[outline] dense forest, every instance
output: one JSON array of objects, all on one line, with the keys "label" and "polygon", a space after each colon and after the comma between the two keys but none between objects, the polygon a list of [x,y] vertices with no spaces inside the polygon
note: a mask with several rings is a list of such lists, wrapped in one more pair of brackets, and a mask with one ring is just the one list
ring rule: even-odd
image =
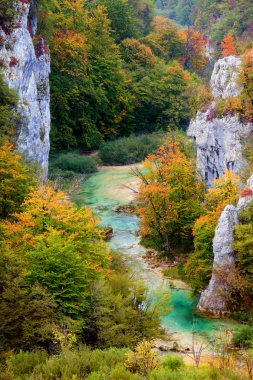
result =
[{"label": "dense forest", "polygon": [[[17,141],[24,120],[16,91],[8,87],[4,75],[6,63],[0,58],[0,347],[0,380],[136,380],[140,379],[159,380],[221,380],[252,379],[253,357],[252,267],[253,263],[253,203],[240,212],[238,224],[234,228],[233,248],[236,255],[236,266],[226,279],[226,285],[232,289],[227,300],[232,317],[244,324],[229,337],[226,329],[208,343],[214,360],[199,367],[204,343],[198,346],[193,328],[190,355],[192,361],[190,366],[181,359],[177,344],[165,358],[155,352],[153,342],[158,339],[169,339],[160,319],[171,311],[171,289],[153,295],[146,283],[129,263],[128,257],[112,249],[108,240],[108,226],[102,225],[96,213],[89,207],[78,204],[74,196],[81,193],[80,184],[103,165],[123,165],[143,163],[133,169],[140,185],[135,200],[128,208],[140,221],[140,239],[143,247],[171,265],[164,271],[164,275],[184,282],[190,287],[192,296],[197,297],[207,286],[212,275],[213,259],[213,240],[220,215],[227,205],[236,205],[240,197],[252,196],[252,190],[246,187],[245,180],[253,173],[252,136],[243,141],[244,157],[248,161],[244,171],[236,174],[229,169],[208,188],[196,167],[195,144],[185,135],[190,121],[199,110],[205,110],[209,103],[214,104],[209,121],[227,115],[236,115],[243,125],[253,122],[253,6],[250,0],[86,0],[10,1],[0,0],[0,28],[7,36],[20,27],[16,19],[25,6],[30,5],[28,21],[38,16],[37,34],[31,36],[38,60],[45,52],[51,56],[50,90],[51,104],[51,149],[49,179],[45,178],[37,162],[31,162],[18,150]],[[215,101],[208,83],[215,60],[232,56],[242,57],[238,83],[243,88],[239,95]],[[15,68],[20,63],[12,56],[8,65]],[[0,51],[5,39],[0,33]]]},{"label": "dense forest", "polygon": [[213,0],[156,0],[155,3],[159,10],[159,13],[163,13],[169,18],[174,20],[180,25],[193,27],[211,39],[212,43],[219,45],[223,38],[230,32],[236,39],[238,47],[243,52],[248,47],[252,47],[252,38],[253,34],[252,23],[252,5],[250,0],[231,1],[223,0],[219,1]]}]

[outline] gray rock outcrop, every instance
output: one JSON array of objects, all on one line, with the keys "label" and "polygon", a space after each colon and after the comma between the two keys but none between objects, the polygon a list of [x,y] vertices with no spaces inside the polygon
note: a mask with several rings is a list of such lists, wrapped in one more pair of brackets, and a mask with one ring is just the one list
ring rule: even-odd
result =
[{"label": "gray rock outcrop", "polygon": [[0,59],[4,65],[2,71],[5,80],[8,84],[10,88],[14,88],[17,92],[19,97],[19,111],[23,117],[17,139],[17,149],[24,154],[30,160],[38,163],[43,170],[45,176],[47,175],[48,167],[48,158],[50,146],[49,138],[50,126],[50,98],[49,83],[50,61],[49,53],[47,45],[44,39],[39,36],[35,36],[37,25],[37,20],[35,16],[28,13],[31,5],[35,6],[34,2],[21,1],[17,1],[17,14],[13,23],[8,28],[0,27]]},{"label": "gray rock outcrop", "polygon": [[197,151],[197,166],[204,180],[212,187],[212,180],[221,177],[227,169],[231,169],[237,174],[245,162],[242,156],[242,140],[249,132],[253,126],[249,123],[246,124],[241,122],[238,115],[229,114],[225,115],[221,118],[217,117],[215,109],[217,100],[239,95],[242,90],[238,82],[239,69],[241,64],[241,59],[233,56],[229,56],[221,59],[216,62],[211,78],[210,85],[214,100],[211,104],[207,105],[204,110],[198,112],[195,119],[191,121],[188,131],[188,135],[194,139]]},{"label": "gray rock outcrop", "polygon": [[224,99],[237,96],[241,93],[242,89],[238,82],[238,76],[242,62],[240,58],[231,55],[218,60],[215,64],[211,77],[210,84],[212,95],[216,98],[220,98]]},{"label": "gray rock outcrop", "polygon": [[[234,225],[238,224],[238,218],[240,211],[244,209],[253,199],[253,195],[250,194],[240,198],[236,207],[229,205],[224,209],[219,219],[218,225],[217,225],[213,242],[214,258],[212,276],[208,286],[202,293],[197,308],[199,311],[206,312],[210,312],[214,314],[224,314],[229,312],[228,303],[230,292],[231,290],[227,281],[227,278],[235,267],[235,255],[233,251],[233,231]],[[248,181],[248,188],[253,191],[253,174]]]}]

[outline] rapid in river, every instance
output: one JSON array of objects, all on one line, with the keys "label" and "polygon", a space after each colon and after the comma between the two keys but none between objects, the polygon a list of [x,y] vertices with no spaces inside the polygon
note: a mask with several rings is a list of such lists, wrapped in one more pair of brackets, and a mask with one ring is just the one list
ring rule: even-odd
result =
[{"label": "rapid in river", "polygon": [[[119,251],[133,258],[131,264],[144,280],[147,286],[151,291],[154,288],[168,285],[169,281],[165,279],[158,273],[150,268],[143,258],[145,254],[145,248],[140,245],[140,239],[138,235],[139,227],[139,218],[135,215],[115,211],[117,206],[127,204],[134,200],[134,189],[138,190],[138,180],[128,166],[119,166],[115,167],[106,167],[100,168],[98,172],[94,174],[84,183],[76,196],[77,203],[90,206],[94,211],[100,217],[102,225],[113,227],[114,234],[110,241],[110,247],[115,250]],[[205,318],[196,314],[195,311],[197,300],[191,297],[190,290],[179,290],[172,288],[171,290],[172,298],[171,302],[172,306],[171,312],[162,318],[162,325],[169,333],[173,333],[174,339],[177,339],[181,345],[188,345],[191,339],[191,332],[193,328],[201,335],[212,336],[223,324],[230,327],[234,326],[228,322],[220,320]]]}]

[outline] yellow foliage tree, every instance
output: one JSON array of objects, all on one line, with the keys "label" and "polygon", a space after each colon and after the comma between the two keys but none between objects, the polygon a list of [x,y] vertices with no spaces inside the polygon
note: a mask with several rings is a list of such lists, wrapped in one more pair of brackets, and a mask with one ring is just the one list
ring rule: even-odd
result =
[{"label": "yellow foliage tree", "polygon": [[213,252],[213,247],[212,242],[219,217],[226,205],[231,204],[235,204],[238,198],[240,190],[238,186],[240,180],[238,176],[231,171],[226,171],[223,177],[220,178],[213,181],[214,187],[209,189],[205,195],[204,208],[204,215],[200,216],[196,221],[193,228],[194,242],[194,251],[190,256],[185,267],[187,276],[189,279],[195,292],[202,290],[207,284],[210,278],[212,272]]},{"label": "yellow foliage tree", "polygon": [[28,166],[22,159],[21,155],[13,151],[13,147],[10,143],[6,142],[0,147],[0,214],[1,218],[6,218],[10,216],[14,211],[18,211],[25,197],[35,183],[31,169]]},{"label": "yellow foliage tree", "polygon": [[27,197],[22,206],[24,211],[14,214],[16,221],[12,222],[6,221],[3,226],[3,232],[9,247],[14,251],[21,253],[26,252],[37,244],[41,239],[51,235],[53,231],[57,231],[62,234],[63,238],[72,239],[74,244],[78,247],[79,252],[91,270],[100,271],[107,266],[109,259],[109,255],[103,238],[103,234],[98,225],[99,221],[94,216],[91,210],[87,207],[77,208],[73,203],[69,201],[67,196],[64,192],[58,191],[47,185],[41,184],[38,188],[33,190]]}]

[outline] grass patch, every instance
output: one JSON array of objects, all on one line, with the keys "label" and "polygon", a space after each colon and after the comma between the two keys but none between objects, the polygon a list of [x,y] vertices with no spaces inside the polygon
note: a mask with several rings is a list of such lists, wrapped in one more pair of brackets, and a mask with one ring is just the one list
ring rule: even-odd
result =
[{"label": "grass patch", "polygon": [[147,155],[151,153],[155,153],[159,146],[163,144],[165,135],[164,133],[156,133],[158,134],[153,134],[137,136],[133,136],[121,138],[114,141],[106,142],[101,145],[99,149],[99,155],[102,161],[106,165],[124,165],[133,164],[144,160]]},{"label": "grass patch", "polygon": [[56,168],[62,170],[62,171],[78,173],[83,174],[89,174],[93,173],[97,171],[97,162],[95,158],[90,156],[84,156],[74,152],[71,152],[67,153],[61,153],[58,155],[52,160],[51,169]]},{"label": "grass patch", "polygon": [[91,156],[86,156],[82,155],[77,151],[55,153],[50,156],[49,167],[49,179],[52,181],[57,182],[58,186],[65,191],[68,191],[72,186],[76,187],[78,183],[83,182],[87,177],[89,175],[97,171],[98,162],[97,157]]}]

